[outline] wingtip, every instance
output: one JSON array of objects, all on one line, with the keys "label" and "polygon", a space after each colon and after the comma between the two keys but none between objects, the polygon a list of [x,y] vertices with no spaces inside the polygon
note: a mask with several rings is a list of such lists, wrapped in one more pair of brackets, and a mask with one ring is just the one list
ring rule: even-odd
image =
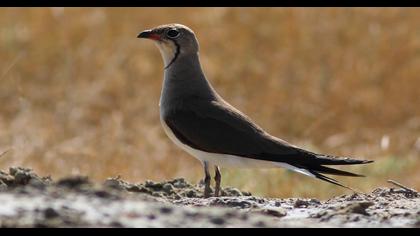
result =
[{"label": "wingtip", "polygon": [[348,164],[367,164],[375,162],[372,160],[362,160],[358,159],[346,158],[347,160],[352,161]]},{"label": "wingtip", "polygon": [[367,160],[357,159],[350,157],[344,157],[336,156],[321,154],[314,154],[318,159],[321,163],[318,164],[325,165],[351,165],[366,164],[374,162],[373,160]]},{"label": "wingtip", "polygon": [[369,164],[375,162],[372,160],[359,160],[359,162],[355,164]]}]

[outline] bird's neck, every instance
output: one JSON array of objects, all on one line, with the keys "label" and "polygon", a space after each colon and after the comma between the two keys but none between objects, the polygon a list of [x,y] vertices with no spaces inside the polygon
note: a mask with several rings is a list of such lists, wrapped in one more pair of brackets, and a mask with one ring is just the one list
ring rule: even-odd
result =
[{"label": "bird's neck", "polygon": [[164,70],[164,80],[161,94],[160,105],[161,106],[171,107],[177,104],[186,102],[190,99],[202,99],[210,101],[217,99],[218,95],[207,80],[201,67],[198,53],[191,54],[180,54],[176,61],[174,63]]}]

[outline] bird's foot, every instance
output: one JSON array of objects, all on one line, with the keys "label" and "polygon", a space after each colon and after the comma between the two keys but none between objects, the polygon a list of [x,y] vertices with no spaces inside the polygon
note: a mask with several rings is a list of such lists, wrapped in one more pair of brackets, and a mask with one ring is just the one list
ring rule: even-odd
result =
[{"label": "bird's foot", "polygon": [[205,186],[204,191],[204,198],[207,198],[211,197],[212,190],[211,187],[207,186]]},{"label": "bird's foot", "polygon": [[219,197],[220,195],[220,187],[217,186],[215,187],[215,191],[214,195],[215,197]]},{"label": "bird's foot", "polygon": [[219,167],[216,164],[215,169],[215,197],[219,197],[221,188],[220,185],[221,187],[221,175]]}]

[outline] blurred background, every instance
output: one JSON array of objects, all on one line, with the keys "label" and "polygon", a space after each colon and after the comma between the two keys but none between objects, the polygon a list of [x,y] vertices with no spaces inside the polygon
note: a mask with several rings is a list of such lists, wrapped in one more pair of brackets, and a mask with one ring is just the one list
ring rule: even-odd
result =
[{"label": "blurred background", "polygon": [[[172,144],[160,127],[158,106],[163,73],[163,63],[159,52],[152,42],[135,38],[140,31],[162,24],[177,22],[187,25],[194,30],[199,40],[202,65],[209,80],[226,100],[247,114],[257,123],[271,134],[316,152],[376,160],[374,164],[344,168],[369,176],[365,178],[337,178],[342,182],[360,190],[368,192],[379,186],[388,186],[385,180],[392,179],[420,190],[420,9],[374,8],[163,8],[1,8],[0,14],[0,170],[7,170],[11,165],[32,168],[41,175],[50,175],[55,179],[69,175],[86,175],[98,182],[117,175],[132,182],[141,182],[147,179],[159,181],[182,176],[195,184],[204,176],[199,162]],[[260,196],[283,197],[314,197],[325,198],[350,191],[282,169],[223,169],[223,186],[233,186]]]}]

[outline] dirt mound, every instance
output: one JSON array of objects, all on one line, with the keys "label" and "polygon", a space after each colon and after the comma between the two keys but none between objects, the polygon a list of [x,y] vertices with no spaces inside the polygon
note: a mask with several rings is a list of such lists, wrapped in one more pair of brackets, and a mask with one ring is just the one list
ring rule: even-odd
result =
[{"label": "dirt mound", "polygon": [[37,186],[44,186],[48,185],[52,181],[50,177],[40,177],[37,175],[30,169],[19,167],[12,167],[9,169],[9,173],[4,172],[0,170],[0,191],[28,185]]},{"label": "dirt mound", "polygon": [[0,226],[5,227],[332,227],[420,227],[420,197],[417,193],[397,188],[378,188],[368,194],[359,194],[343,195],[322,202],[316,199],[292,198],[282,199],[257,197],[234,188],[224,188],[221,197],[212,197],[206,199],[202,197],[203,188],[202,184],[194,185],[181,178],[162,182],[129,183],[119,178],[110,178],[101,183],[93,183],[85,176],[74,176],[53,181],[50,177],[40,177],[30,169],[14,167],[9,169],[8,173],[0,171]]},{"label": "dirt mound", "polygon": [[[155,197],[160,197],[177,200],[184,198],[203,198],[203,190],[204,186],[202,184],[198,185],[193,185],[189,183],[183,178],[179,178],[168,181],[160,182],[146,181],[145,183],[137,184],[132,184],[124,181],[117,177],[107,179],[104,183],[105,186],[113,188],[120,190],[125,190],[130,192],[134,192],[145,193],[151,195]],[[251,194],[247,192],[243,192],[237,189],[228,187],[221,190],[221,196],[239,197],[240,196],[250,196]]]}]

